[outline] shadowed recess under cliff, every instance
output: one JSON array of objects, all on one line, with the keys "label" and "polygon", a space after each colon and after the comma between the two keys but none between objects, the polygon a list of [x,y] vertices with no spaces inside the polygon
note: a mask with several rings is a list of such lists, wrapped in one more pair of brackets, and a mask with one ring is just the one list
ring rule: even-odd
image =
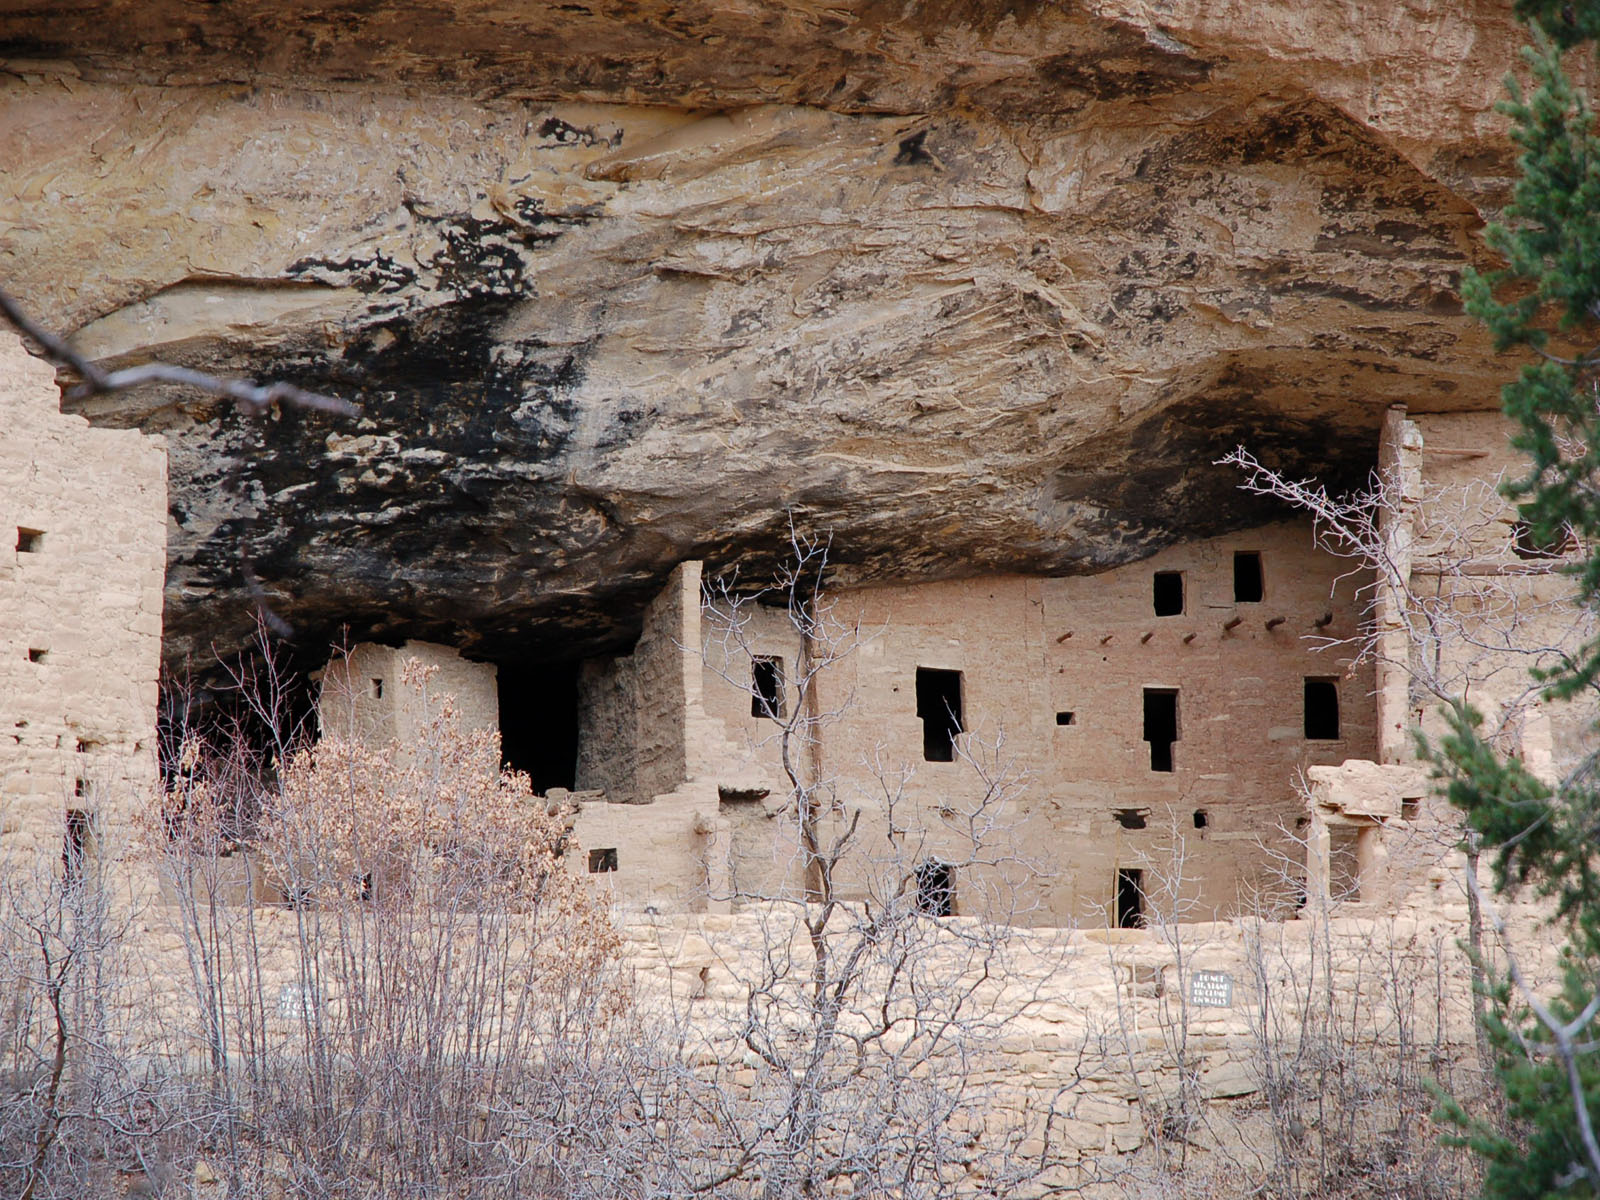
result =
[{"label": "shadowed recess under cliff", "polygon": [[[1271,516],[1211,462],[1240,442],[1285,471],[1352,484],[1370,470],[1383,411],[1490,407],[1500,369],[1454,295],[1462,266],[1483,263],[1479,211],[1500,159],[1464,134],[1425,152],[1426,112],[1384,126],[1341,89],[1362,48],[1306,58],[1302,77],[1186,8],[1158,29],[1110,6],[785,6],[731,31],[725,10],[690,6],[667,34],[656,11],[394,5],[368,6],[334,30],[312,4],[279,46],[254,43],[249,9],[209,10],[162,42],[181,79],[131,52],[147,16],[90,17],[69,5],[58,25],[0,17],[0,52],[40,57],[3,84],[17,126],[55,131],[2,143],[23,187],[0,238],[0,273],[29,306],[107,364],[150,358],[301,383],[360,401],[364,417],[344,425],[287,412],[259,425],[161,390],[83,405],[91,420],[165,434],[171,479],[166,631],[168,661],[237,648],[251,629],[254,587],[311,642],[346,624],[354,636],[446,639],[487,657],[564,656],[627,644],[644,598],[686,557],[761,574],[781,551],[789,513],[833,538],[842,579],[899,581],[996,571],[1089,572]],[[1479,111],[1476,84],[1456,83],[1462,113]],[[1461,16],[1487,38],[1498,17]]]}]

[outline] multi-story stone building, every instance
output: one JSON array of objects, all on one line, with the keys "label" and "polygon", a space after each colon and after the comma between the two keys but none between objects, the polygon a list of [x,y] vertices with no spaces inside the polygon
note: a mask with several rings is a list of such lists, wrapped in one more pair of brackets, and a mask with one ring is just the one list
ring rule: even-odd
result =
[{"label": "multi-story stone building", "polygon": [[[823,627],[801,630],[782,606],[710,602],[700,563],[680,564],[647,612],[631,653],[555,668],[503,672],[440,645],[359,646],[324,677],[323,727],[404,744],[427,719],[399,678],[408,656],[443,668],[433,690],[451,692],[468,723],[502,728],[508,762],[534,766],[539,789],[572,802],[587,867],[632,905],[701,910],[801,888],[796,792],[834,832],[854,819],[858,844],[912,839],[928,904],[956,914],[993,906],[999,883],[1029,924],[1138,923],[1154,881],[1181,869],[1183,911],[1194,920],[1256,906],[1287,914],[1306,886],[1369,902],[1418,877],[1408,857],[1442,847],[1409,739],[1437,696],[1463,690],[1500,720],[1508,747],[1549,772],[1578,750],[1588,714],[1573,709],[1552,728],[1530,693],[1525,666],[1582,631],[1557,570],[1568,547],[1531,547],[1491,485],[1512,463],[1495,415],[1406,415],[1391,411],[1379,456],[1387,483],[1377,553],[1346,559],[1321,547],[1309,521],[1289,521],[1165,549],[1145,561],[1090,576],[981,578],[834,591]],[[60,415],[50,372],[7,336],[0,383],[10,433],[0,463],[0,526],[9,545],[0,557],[0,748],[6,841],[77,861],[153,782],[164,533],[164,455],[158,440]],[[962,816],[981,804],[1011,850],[976,868],[946,869],[971,857]]]}]

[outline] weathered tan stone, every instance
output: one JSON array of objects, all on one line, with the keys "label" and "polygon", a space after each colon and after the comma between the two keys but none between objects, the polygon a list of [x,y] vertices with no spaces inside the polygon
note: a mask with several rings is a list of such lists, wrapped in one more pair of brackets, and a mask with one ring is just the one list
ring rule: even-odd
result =
[{"label": "weathered tan stone", "polygon": [[613,652],[637,634],[645,600],[680,560],[767,564],[780,552],[786,511],[839,536],[841,567],[861,581],[1098,569],[1265,518],[1211,462],[1236,441],[1269,443],[1287,470],[1362,479],[1387,407],[1488,408],[1502,370],[1453,292],[1462,267],[1484,261],[1479,218],[1503,196],[1511,155],[1491,107],[1519,36],[1502,7],[1429,3],[1356,18],[1336,4],[1174,5],[969,3],[893,9],[876,3],[600,8],[400,0],[306,25],[274,9],[272,24],[319,33],[260,44],[254,4],[166,20],[167,2],[114,13],[0,14],[5,44],[35,47],[2,84],[0,274],[41,316],[107,358],[155,354],[261,374],[282,366],[366,401],[368,418],[347,427],[297,419],[258,428],[161,388],[89,403],[96,419],[166,429],[174,452],[168,658],[239,643],[253,612],[229,521],[247,521],[277,607],[311,637],[346,623],[437,641]]},{"label": "weathered tan stone", "polygon": [[161,651],[159,610],[144,613],[139,600],[159,590],[165,565],[166,463],[162,441],[133,431],[91,428],[82,417],[61,415],[51,371],[27,354],[17,336],[0,328],[0,540],[0,852],[11,870],[24,870],[35,855],[47,870],[60,870],[68,810],[85,813],[88,851],[107,852],[127,838],[130,813],[155,784],[157,686]]}]

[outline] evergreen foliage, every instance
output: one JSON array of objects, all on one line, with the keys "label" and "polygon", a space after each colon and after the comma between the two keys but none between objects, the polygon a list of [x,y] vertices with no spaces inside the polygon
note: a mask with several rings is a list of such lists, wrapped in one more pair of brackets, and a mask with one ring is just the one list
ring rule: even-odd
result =
[{"label": "evergreen foliage", "polygon": [[[1589,99],[1563,71],[1563,53],[1600,37],[1600,0],[1517,0],[1516,13],[1531,26],[1533,44],[1524,51],[1532,89],[1508,78],[1509,99],[1499,107],[1513,122],[1512,136],[1523,150],[1513,202],[1486,236],[1508,265],[1489,275],[1468,272],[1463,285],[1469,311],[1487,324],[1500,351],[1521,348],[1534,358],[1501,390],[1504,407],[1514,423],[1513,445],[1529,456],[1529,472],[1504,486],[1538,544],[1557,548],[1576,536],[1587,551],[1571,565],[1581,604],[1600,608],[1600,144]],[[1442,1113],[1485,1161],[1484,1195],[1499,1200],[1600,1196],[1593,1126],[1600,1109],[1600,1035],[1594,1019],[1600,993],[1600,800],[1593,753],[1553,788],[1492,746],[1478,713],[1460,702],[1446,713],[1450,733],[1427,752],[1451,802],[1463,811],[1473,842],[1493,854],[1497,889],[1529,884],[1553,900],[1565,935],[1562,991],[1544,1006],[1509,973],[1491,985],[1486,1026],[1505,1109],[1493,1119],[1470,1116],[1459,1102],[1445,1101]],[[1600,641],[1592,641],[1537,672],[1549,699],[1570,700],[1600,692]]]}]

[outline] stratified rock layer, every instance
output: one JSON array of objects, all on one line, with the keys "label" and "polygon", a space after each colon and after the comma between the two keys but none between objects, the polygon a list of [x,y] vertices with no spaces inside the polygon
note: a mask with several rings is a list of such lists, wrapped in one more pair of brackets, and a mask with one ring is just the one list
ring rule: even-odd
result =
[{"label": "stratified rock layer", "polygon": [[310,640],[332,629],[455,640],[483,654],[567,654],[628,638],[642,600],[681,558],[762,570],[794,520],[834,534],[836,559],[853,578],[908,579],[988,570],[1089,571],[1265,516],[1212,461],[1239,442],[1291,469],[1349,481],[1367,472],[1384,408],[1483,408],[1503,372],[1455,297],[1460,269],[1481,260],[1480,217],[1503,197],[1508,157],[1490,110],[1515,34],[1490,6],[1399,6],[1374,25],[1341,5],[1164,5],[1160,24],[1113,0],[1094,5],[364,5],[212,6],[181,21],[157,3],[2,16],[0,279],[91,354],[120,362],[148,356],[312,384],[363,404],[355,423],[284,414],[260,424],[160,390],[92,404],[96,421],[158,428],[170,437],[172,492],[167,618],[169,658],[238,644],[258,589]]}]

